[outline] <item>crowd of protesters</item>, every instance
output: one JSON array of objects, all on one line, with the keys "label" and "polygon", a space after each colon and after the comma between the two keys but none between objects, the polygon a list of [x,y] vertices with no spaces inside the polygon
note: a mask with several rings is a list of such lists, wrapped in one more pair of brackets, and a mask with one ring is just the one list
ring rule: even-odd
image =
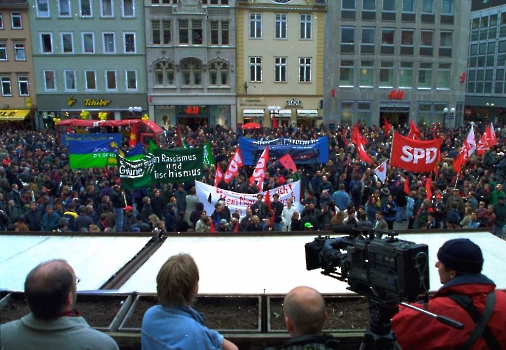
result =
[{"label": "crowd of protesters", "polygon": [[[237,213],[231,213],[223,201],[216,203],[213,213],[205,213],[203,203],[206,199],[197,197],[194,182],[166,184],[130,191],[123,191],[116,168],[90,169],[69,169],[67,150],[60,145],[54,130],[30,131],[5,128],[1,130],[0,205],[0,229],[24,231],[141,232],[156,232],[160,237],[167,232],[328,230],[337,225],[352,225],[394,230],[396,222],[408,221],[408,229],[467,228],[485,227],[501,238],[506,220],[505,194],[504,189],[506,164],[506,130],[498,123],[494,128],[499,143],[480,157],[475,154],[469,159],[461,176],[457,177],[451,165],[470,129],[468,125],[459,128],[421,127],[422,139],[445,137],[441,148],[442,158],[437,173],[415,174],[398,169],[389,169],[384,184],[377,178],[374,169],[390,156],[391,134],[387,135],[381,127],[358,126],[368,142],[364,147],[375,164],[363,163],[355,151],[355,146],[348,139],[351,133],[348,126],[331,130],[322,125],[318,128],[294,127],[267,128],[234,131],[221,127],[182,128],[181,136],[188,147],[201,147],[207,142],[211,143],[215,164],[225,172],[241,136],[262,140],[270,140],[281,137],[304,140],[327,136],[329,141],[329,161],[325,164],[299,165],[297,171],[287,170],[273,157],[267,166],[267,175],[262,188],[249,182],[254,166],[241,167],[238,175],[229,183],[220,182],[217,187],[243,193],[258,194],[258,201],[246,210],[246,216],[241,218]],[[299,213],[290,201],[284,204],[274,195],[269,209],[260,193],[300,179],[303,210]],[[166,129],[166,137],[170,148],[178,147],[180,138],[175,127]],[[202,181],[214,186],[215,166],[205,166]],[[476,124],[475,132],[477,142],[486,125]],[[431,197],[427,195],[426,181],[432,177]],[[408,128],[400,126],[395,131],[408,135]]]}]

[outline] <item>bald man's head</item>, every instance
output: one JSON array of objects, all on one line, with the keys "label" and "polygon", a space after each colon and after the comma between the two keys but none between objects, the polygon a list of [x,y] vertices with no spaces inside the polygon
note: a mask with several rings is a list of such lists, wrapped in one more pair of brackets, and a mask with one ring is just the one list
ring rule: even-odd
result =
[{"label": "bald man's head", "polygon": [[27,276],[25,283],[25,295],[32,313],[36,318],[43,319],[50,319],[59,317],[63,313],[73,308],[76,298],[75,275],[71,266],[64,260],[52,260],[40,264],[33,269]]},{"label": "bald man's head", "polygon": [[312,288],[303,286],[299,286],[291,290],[286,296],[284,300],[284,311],[287,328],[291,336],[310,335],[320,335],[327,316],[325,309],[325,301],[318,291]]}]

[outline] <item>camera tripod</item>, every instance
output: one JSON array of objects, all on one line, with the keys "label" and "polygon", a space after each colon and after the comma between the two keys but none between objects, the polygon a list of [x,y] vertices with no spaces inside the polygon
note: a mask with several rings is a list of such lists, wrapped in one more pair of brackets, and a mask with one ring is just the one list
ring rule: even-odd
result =
[{"label": "camera tripod", "polygon": [[392,331],[391,326],[391,319],[398,311],[398,305],[395,303],[385,303],[368,298],[369,300],[369,305],[370,323],[364,335],[360,348],[360,350],[396,350],[400,348],[396,340],[395,332]]}]

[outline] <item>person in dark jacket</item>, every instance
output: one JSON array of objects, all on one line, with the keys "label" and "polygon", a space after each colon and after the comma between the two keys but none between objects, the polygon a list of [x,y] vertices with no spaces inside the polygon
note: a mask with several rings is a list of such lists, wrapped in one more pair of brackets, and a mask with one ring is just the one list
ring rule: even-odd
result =
[{"label": "person in dark jacket", "polygon": [[418,307],[438,315],[447,316],[464,325],[463,329],[453,328],[440,322],[434,318],[422,317],[419,312],[408,308],[404,308],[392,318],[392,330],[396,333],[398,343],[402,349],[459,349],[463,348],[476,349],[483,349],[494,348],[487,345],[484,334],[478,337],[473,344],[464,346],[476,326],[467,309],[451,298],[458,296],[470,301],[479,314],[483,314],[489,293],[493,293],[495,297],[495,304],[490,318],[487,324],[488,331],[498,344],[495,348],[499,349],[506,344],[506,293],[497,290],[494,282],[481,273],[484,261],[480,247],[468,239],[460,238],[447,241],[438,251],[436,267],[439,273],[440,281],[443,285],[426,304],[414,304]]},{"label": "person in dark jacket", "polygon": [[34,201],[32,201],[29,206],[29,210],[24,213],[24,218],[27,225],[30,231],[36,232],[40,231],[41,227],[41,215],[40,211],[37,210],[37,203]]},{"label": "person in dark jacket", "polygon": [[168,203],[170,204],[167,204],[167,209],[165,213],[165,228],[167,232],[176,232],[176,217],[174,211],[174,206],[172,203]]},{"label": "person in dark jacket", "polygon": [[87,228],[85,229],[89,231],[89,229],[90,225],[94,224],[93,220],[88,214],[88,210],[85,206],[81,206],[79,212],[80,210],[80,213],[78,217],[74,220],[74,225],[75,231],[79,232],[83,228]]},{"label": "person in dark jacket", "polygon": [[153,192],[153,196],[150,201],[150,203],[152,207],[153,213],[157,215],[160,220],[162,220],[163,219],[165,214],[164,211],[165,204],[164,203],[163,197],[161,197],[161,190],[157,189],[156,188]]},{"label": "person in dark jacket", "polygon": [[204,205],[202,202],[198,202],[196,205],[196,209],[191,212],[190,217],[190,221],[192,222],[193,228],[195,231],[197,221],[200,220],[202,212],[204,209]]},{"label": "person in dark jacket", "polygon": [[143,205],[141,215],[142,213],[142,218],[143,222],[148,223],[150,222],[149,218],[154,212],[151,205],[151,201],[149,197],[147,197],[147,196],[143,198]]},{"label": "person in dark jacket", "polygon": [[396,204],[393,199],[392,195],[388,195],[387,200],[382,207],[382,210],[384,214],[384,219],[387,223],[388,227],[389,230],[393,230],[393,226],[396,219],[396,214],[398,209]]}]

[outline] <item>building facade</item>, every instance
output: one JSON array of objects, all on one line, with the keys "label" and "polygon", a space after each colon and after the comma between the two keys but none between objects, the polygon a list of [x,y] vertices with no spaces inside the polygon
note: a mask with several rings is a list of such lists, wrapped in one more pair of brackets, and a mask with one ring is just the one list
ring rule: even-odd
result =
[{"label": "building facade", "polygon": [[323,93],[323,58],[326,2],[311,0],[244,0],[237,3],[237,66],[238,106],[237,104],[238,127],[245,123],[255,122],[266,127],[275,126],[274,117],[279,125],[300,125],[315,126],[321,122],[323,117],[322,103]]},{"label": "building facade", "polygon": [[[52,120],[53,116],[61,119],[79,118],[83,110],[90,112],[88,119],[98,119],[98,113],[105,112],[108,119],[123,119],[138,117],[147,112],[147,108],[143,4],[141,0],[109,0],[81,1],[61,0],[57,1],[45,0],[29,0],[31,17],[31,35],[33,43],[33,58],[36,77],[38,108],[38,117],[41,122]],[[135,112],[129,111],[129,107],[138,107]]]},{"label": "building facade", "polygon": [[488,123],[493,122],[506,122],[506,23],[506,4],[498,6],[474,11],[471,15],[470,26],[471,30],[469,46],[466,99],[466,119]]},{"label": "building facade", "polygon": [[405,125],[412,119],[420,126],[438,123],[450,127],[462,124],[464,114],[465,82],[469,28],[468,24],[471,8],[470,2],[453,0],[329,0],[325,32],[326,38],[335,38],[325,42],[324,122],[329,125],[351,125],[359,121],[367,125],[382,125],[385,119],[395,125]]},{"label": "building facade", "polygon": [[158,125],[174,125],[178,123],[195,129],[199,127],[220,125],[228,128],[236,125],[236,50],[235,27],[235,0],[189,0],[185,1],[169,0],[145,0],[146,63],[149,106],[150,114]]},{"label": "building facade", "polygon": [[30,38],[30,27],[28,11],[28,4],[26,0],[6,0],[0,2],[0,68],[0,81],[1,85],[0,106],[0,126],[6,122],[19,121],[28,120],[34,127],[34,111],[37,105],[35,89],[32,56],[32,46]]}]

